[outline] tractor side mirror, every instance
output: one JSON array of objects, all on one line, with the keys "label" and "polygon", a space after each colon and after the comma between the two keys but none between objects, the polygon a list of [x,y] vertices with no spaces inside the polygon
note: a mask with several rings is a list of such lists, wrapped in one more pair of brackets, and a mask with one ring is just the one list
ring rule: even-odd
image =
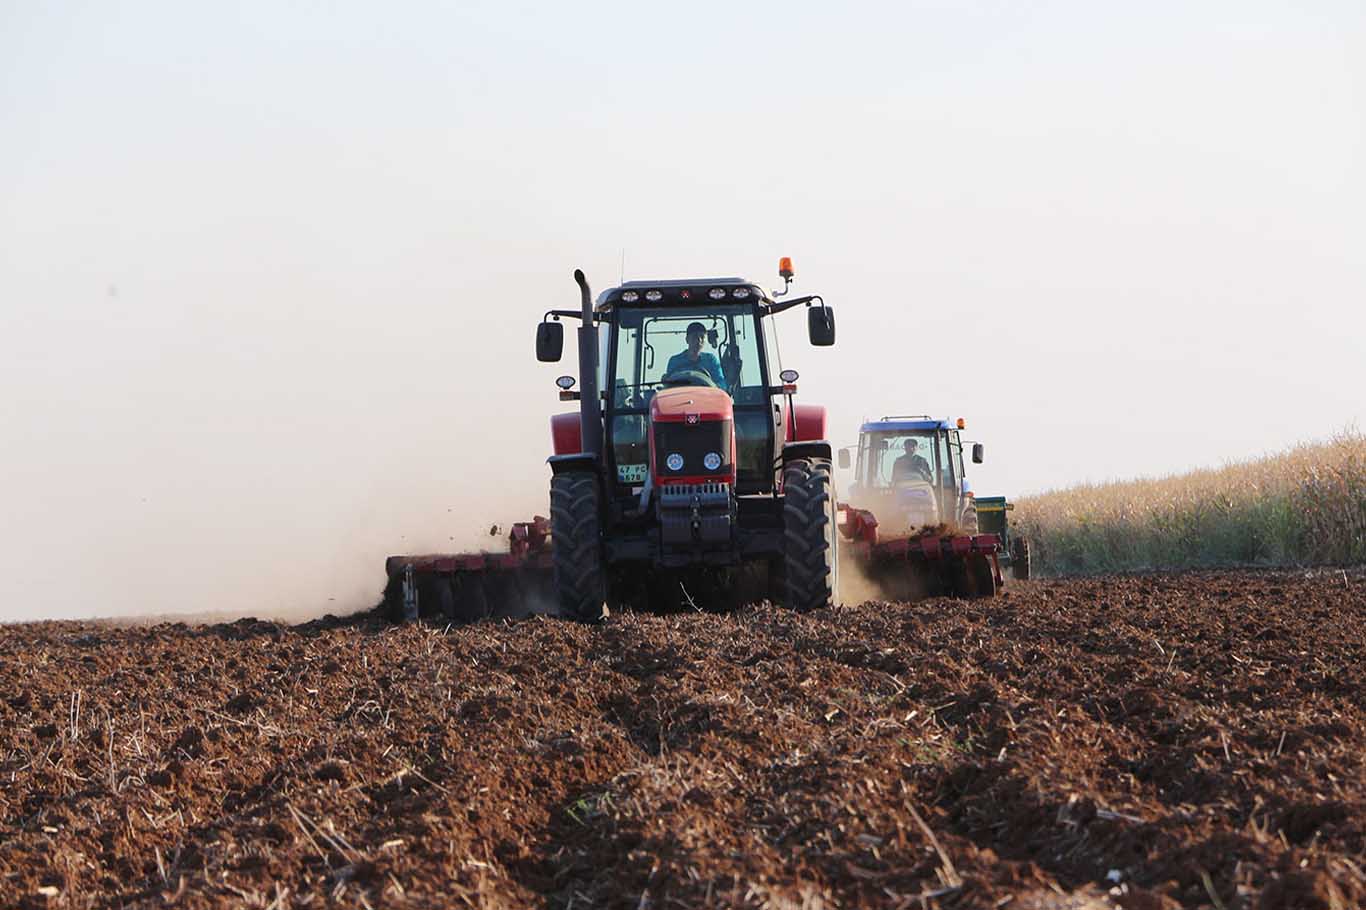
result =
[{"label": "tractor side mirror", "polygon": [[823,305],[819,307],[809,307],[807,311],[808,315],[808,331],[810,343],[814,346],[832,346],[835,341],[835,323],[833,310],[830,306]]},{"label": "tractor side mirror", "polygon": [[979,464],[983,463],[984,457],[984,445],[981,443],[974,443],[972,449],[972,462],[975,464]]},{"label": "tractor side mirror", "polygon": [[564,334],[563,324],[559,322],[543,322],[538,325],[536,340],[536,352],[537,360],[541,362],[557,362],[562,358]]},{"label": "tractor side mirror", "polygon": [[838,465],[840,469],[848,469],[850,466],[850,457],[848,449],[840,449],[838,452]]}]

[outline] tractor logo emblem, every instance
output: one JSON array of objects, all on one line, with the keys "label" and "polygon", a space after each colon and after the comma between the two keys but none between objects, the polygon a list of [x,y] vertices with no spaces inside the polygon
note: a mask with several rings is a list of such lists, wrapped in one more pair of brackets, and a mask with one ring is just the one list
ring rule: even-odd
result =
[{"label": "tractor logo emblem", "polygon": [[686,423],[691,425],[692,424],[697,424],[700,417],[696,414],[686,414]]}]

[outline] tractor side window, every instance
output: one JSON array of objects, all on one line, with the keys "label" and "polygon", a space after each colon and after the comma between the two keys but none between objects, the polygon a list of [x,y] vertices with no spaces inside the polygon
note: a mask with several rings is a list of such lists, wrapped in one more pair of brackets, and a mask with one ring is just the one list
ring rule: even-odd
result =
[{"label": "tractor side window", "polygon": [[877,478],[877,456],[881,439],[874,434],[869,433],[862,436],[858,458],[858,467],[856,476],[863,485],[869,488],[879,486]]},{"label": "tractor side window", "polygon": [[952,486],[953,474],[950,459],[950,452],[947,433],[940,432],[936,437],[937,468],[939,475],[938,482],[946,486]]},{"label": "tractor side window", "polygon": [[642,344],[643,324],[639,319],[632,321],[622,317],[616,334],[615,371],[612,391],[614,408],[640,407],[644,404],[636,401],[643,371],[650,365],[655,353]]},{"label": "tractor side window", "polygon": [[598,354],[597,377],[599,390],[609,390],[608,375],[609,351],[609,344],[611,336],[611,325],[609,321],[603,320],[598,323],[598,337],[597,350]]},{"label": "tractor side window", "polygon": [[740,491],[766,489],[773,481],[773,421],[769,411],[758,341],[759,326],[757,315],[752,308],[738,308],[727,316],[728,337],[724,340],[719,339],[719,358],[727,389],[734,401],[737,456],[737,484]]},{"label": "tractor side window", "polygon": [[963,452],[961,439],[959,434],[956,430],[952,435],[951,444],[951,453],[954,478],[960,482],[965,476],[963,461]]},{"label": "tractor side window", "polygon": [[782,366],[780,348],[778,340],[776,319],[770,318],[767,323],[763,326],[766,356],[769,376],[776,377],[782,372]]},{"label": "tractor side window", "polygon": [[742,311],[727,318],[728,337],[719,344],[719,357],[727,388],[737,404],[764,404],[766,400],[758,344],[757,317],[750,311]]}]

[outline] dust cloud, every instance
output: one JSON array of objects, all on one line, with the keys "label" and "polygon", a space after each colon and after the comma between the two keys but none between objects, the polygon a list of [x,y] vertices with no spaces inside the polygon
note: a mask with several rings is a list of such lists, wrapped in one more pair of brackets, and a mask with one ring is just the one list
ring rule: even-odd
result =
[{"label": "dust cloud", "polygon": [[[394,553],[503,548],[505,535],[487,531],[548,511],[548,414],[559,408],[550,378],[496,365],[530,361],[536,307],[500,328],[461,342],[458,321],[424,305],[407,309],[414,354],[384,351],[355,311],[349,321],[343,300],[322,298],[287,319],[269,315],[282,296],[263,287],[248,295],[274,304],[239,307],[241,322],[195,311],[178,325],[155,325],[154,313],[175,311],[180,302],[135,284],[112,302],[101,293],[90,310],[95,327],[63,332],[52,311],[32,311],[26,339],[62,338],[62,344],[25,348],[7,333],[3,378],[18,393],[6,402],[6,522],[0,560],[0,620],[149,614],[227,614],[298,619],[365,608],[376,602],[384,584],[383,558]],[[326,327],[312,325],[312,313],[333,311]],[[425,338],[430,331],[453,339],[438,348]]]},{"label": "dust cloud", "polygon": [[884,587],[867,574],[863,565],[858,561],[841,555],[838,573],[838,589],[836,593],[836,603],[848,606],[858,605],[871,601],[880,601],[888,599]]}]

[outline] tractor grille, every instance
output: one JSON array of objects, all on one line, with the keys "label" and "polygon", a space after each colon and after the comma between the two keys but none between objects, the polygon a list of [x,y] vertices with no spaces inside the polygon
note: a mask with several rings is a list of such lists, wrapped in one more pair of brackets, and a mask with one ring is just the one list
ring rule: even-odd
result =
[{"label": "tractor grille", "polygon": [[731,546],[734,506],[730,484],[722,482],[708,482],[693,484],[666,484],[660,487],[658,501],[662,545],[666,551],[697,548],[712,549],[723,549]]},{"label": "tractor grille", "polygon": [[694,497],[700,497],[708,506],[720,503],[730,504],[730,484],[723,482],[684,484],[666,484],[660,487],[661,502],[689,504]]},{"label": "tractor grille", "polygon": [[[729,477],[732,473],[731,448],[732,420],[699,422],[695,424],[679,423],[654,423],[655,447],[655,475],[659,484],[668,484],[670,477],[723,476]],[[717,453],[722,463],[714,470],[708,470],[703,463],[707,453]],[[670,454],[682,455],[684,465],[678,470],[670,470],[666,462]]]}]

